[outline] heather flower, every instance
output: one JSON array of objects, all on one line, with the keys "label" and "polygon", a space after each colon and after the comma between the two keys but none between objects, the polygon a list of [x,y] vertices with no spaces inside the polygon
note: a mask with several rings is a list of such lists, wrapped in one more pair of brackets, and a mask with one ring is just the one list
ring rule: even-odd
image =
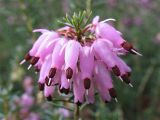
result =
[{"label": "heather flower", "polygon": [[33,81],[31,77],[30,76],[26,76],[23,82],[23,87],[25,91],[25,93],[30,94],[32,94],[33,90]]},{"label": "heather flower", "polygon": [[84,13],[77,14],[79,15],[74,14],[71,20],[67,15],[64,22],[65,26],[59,29],[53,31],[44,29],[37,29],[32,32],[40,32],[41,34],[32,47],[26,55],[24,59],[20,64],[22,64],[28,60],[29,64],[28,70],[32,65],[38,73],[40,72],[38,81],[40,90],[44,91],[44,95],[48,100],[52,100],[54,92],[59,89],[59,93],[70,94],[74,94],[74,102],[79,105],[86,101],[89,103],[94,103],[95,99],[95,92],[98,91],[103,101],[107,103],[113,98],[117,101],[116,91],[114,88],[113,81],[110,74],[112,72],[121,80],[132,87],[130,76],[131,76],[131,69],[120,57],[120,55],[126,55],[130,53],[138,55],[141,55],[133,46],[122,37],[122,33],[108,23],[107,22],[111,20],[116,21],[113,19],[108,19],[103,21],[99,21],[99,16],[95,17],[90,24],[87,24],[84,18],[85,17]]},{"label": "heather flower", "polygon": [[31,96],[25,93],[24,93],[21,98],[21,102],[20,103],[22,107],[26,108],[30,108],[34,103],[34,98]]}]

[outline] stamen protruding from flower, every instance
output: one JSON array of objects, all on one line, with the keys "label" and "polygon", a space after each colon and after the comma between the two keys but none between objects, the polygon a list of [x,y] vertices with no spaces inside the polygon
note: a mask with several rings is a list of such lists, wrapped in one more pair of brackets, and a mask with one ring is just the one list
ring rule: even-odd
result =
[{"label": "stamen protruding from flower", "polygon": [[123,44],[122,42],[122,47],[126,50],[133,54],[135,54],[141,56],[142,56],[142,54],[136,51],[133,47],[129,42],[124,42]]},{"label": "stamen protruding from flower", "polygon": [[114,66],[112,69],[113,72],[116,76],[120,76],[120,71],[118,67],[119,66]]},{"label": "stamen protruding from flower", "polygon": [[121,76],[120,78],[127,84],[131,87],[133,87],[133,84],[132,86],[131,81],[129,77],[130,74],[128,73],[126,74]]},{"label": "stamen protruding from flower", "polygon": [[73,75],[73,70],[69,67],[66,71],[66,77],[67,79],[71,79]]},{"label": "stamen protruding from flower", "polygon": [[142,56],[142,54],[138,52],[134,49],[129,50],[134,54],[141,56]]},{"label": "stamen protruding from flower", "polygon": [[45,79],[45,83],[47,86],[51,86],[52,84],[52,78],[50,78],[46,77]]},{"label": "stamen protruding from flower", "polygon": [[113,99],[117,102],[118,102],[118,99],[116,98]]},{"label": "stamen protruding from flower", "polygon": [[116,92],[114,88],[110,88],[109,91],[110,96],[115,99],[117,96]]},{"label": "stamen protruding from flower", "polygon": [[123,83],[123,80],[121,76],[119,76],[119,78]]},{"label": "stamen protruding from flower", "polygon": [[129,85],[129,86],[133,88],[133,86],[130,82]]},{"label": "stamen protruding from flower", "polygon": [[40,57],[33,57],[30,62],[30,64],[34,65],[38,62],[39,58]]},{"label": "stamen protruding from flower", "polygon": [[49,96],[45,98],[49,101],[52,101],[52,96]]},{"label": "stamen protruding from flower", "polygon": [[49,78],[53,78],[55,76],[56,72],[56,68],[51,68],[49,72]]},{"label": "stamen protruding from flower", "polygon": [[20,65],[24,64],[26,61],[24,58],[20,63]]},{"label": "stamen protruding from flower", "polygon": [[87,90],[86,88],[86,94],[88,97],[89,92],[88,88]]},{"label": "stamen protruding from flower", "polygon": [[39,89],[41,91],[45,90],[44,89],[44,84],[40,83],[38,83]]},{"label": "stamen protruding from flower", "polygon": [[91,84],[91,82],[89,78],[85,78],[84,81],[84,87],[85,89],[89,89]]},{"label": "stamen protruding from flower", "polygon": [[130,82],[130,78],[129,80],[128,74],[125,74],[121,76],[121,77],[126,84],[129,84]]},{"label": "stamen protruding from flower", "polygon": [[30,64],[27,69],[29,70],[32,66],[32,64]]}]

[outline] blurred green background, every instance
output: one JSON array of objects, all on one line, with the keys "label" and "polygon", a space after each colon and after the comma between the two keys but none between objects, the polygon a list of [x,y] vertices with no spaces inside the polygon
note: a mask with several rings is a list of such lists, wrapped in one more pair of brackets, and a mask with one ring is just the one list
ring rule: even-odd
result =
[{"label": "blurred green background", "polygon": [[33,77],[34,93],[32,97],[36,100],[29,112],[38,114],[38,115],[41,120],[72,119],[72,112],[66,117],[56,111],[64,105],[72,108],[73,106],[66,103],[57,102],[53,104],[49,103],[43,98],[42,93],[38,92],[37,81],[37,75],[34,74],[33,70],[29,71],[26,70],[26,65],[20,67],[19,63],[23,58],[25,54],[31,46],[34,41],[37,37],[37,34],[32,33],[32,29],[38,28],[55,29],[59,27],[57,20],[62,18],[66,13],[71,14],[74,12],[85,10],[92,10],[92,17],[99,15],[102,20],[109,18],[115,18],[117,22],[114,22],[115,27],[123,33],[124,38],[134,44],[134,45],[143,55],[142,57],[131,55],[124,57],[125,61],[130,65],[133,71],[132,76],[133,88],[121,83],[118,79],[114,77],[114,82],[118,96],[118,103],[112,102],[108,104],[103,103],[99,98],[99,96],[96,97],[96,101],[94,105],[84,105],[80,113],[83,120],[160,120],[160,47],[160,0],[0,0],[0,120],[37,120],[39,119],[24,118],[20,117],[20,108],[15,105],[15,99],[20,98],[23,94],[24,90],[23,85],[23,79],[27,76]]}]

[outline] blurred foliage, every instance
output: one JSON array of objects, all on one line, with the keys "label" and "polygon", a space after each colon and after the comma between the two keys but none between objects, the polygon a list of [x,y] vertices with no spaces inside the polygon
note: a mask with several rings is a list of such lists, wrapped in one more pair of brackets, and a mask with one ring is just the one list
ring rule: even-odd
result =
[{"label": "blurred foliage", "polygon": [[[0,0],[0,119],[4,118],[7,119],[12,114],[16,116],[17,113],[12,108],[13,101],[15,96],[21,96],[23,92],[22,83],[23,78],[27,75],[31,75],[34,79],[34,90],[35,92],[34,97],[39,100],[39,95],[36,82],[37,78],[33,71],[27,71],[25,66],[19,66],[19,62],[30,47],[34,40],[36,39],[37,35],[33,34],[32,30],[36,28],[40,28],[55,29],[59,27],[57,20],[62,18],[66,13],[71,14],[87,8],[88,11],[92,10],[93,16],[100,15],[102,20],[106,18],[114,18],[117,20],[114,24],[124,35],[125,38],[136,46],[136,48],[142,52],[143,56],[141,57],[130,55],[124,58],[133,70],[132,77],[134,88],[130,88],[114,77],[114,81],[118,96],[119,103],[112,102],[108,104],[104,104],[97,95],[96,102],[94,105],[85,105],[81,112],[81,115],[84,120],[154,120],[160,120],[160,48],[160,8],[159,10],[160,0],[86,0],[16,0]],[[39,113],[42,120],[59,119],[61,118],[54,113],[59,104],[55,102],[49,109],[44,109],[41,104],[47,104],[47,101],[43,100],[39,103],[38,102],[33,106],[33,110]]]}]

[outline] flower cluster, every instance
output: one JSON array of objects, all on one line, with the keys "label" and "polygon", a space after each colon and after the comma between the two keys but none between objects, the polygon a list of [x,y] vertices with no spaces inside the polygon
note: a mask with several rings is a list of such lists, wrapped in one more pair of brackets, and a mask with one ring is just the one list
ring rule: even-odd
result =
[{"label": "flower cluster", "polygon": [[27,76],[23,81],[23,85],[24,93],[23,92],[22,96],[18,97],[15,97],[13,101],[15,103],[13,104],[12,105],[12,109],[16,111],[18,114],[17,116],[12,112],[9,114],[7,120],[14,120],[18,119],[29,120],[40,120],[40,117],[38,113],[36,112],[34,112],[33,107],[34,106],[36,102],[34,97],[33,96],[33,79],[31,77]]},{"label": "flower cluster", "polygon": [[129,53],[140,55],[134,47],[128,42],[122,38],[122,34],[107,22],[111,20],[114,21],[114,19],[108,19],[103,21],[99,21],[99,16],[95,17],[90,24],[86,25],[82,28],[79,27],[83,20],[75,15],[72,20],[68,19],[69,23],[65,23],[65,26],[55,31],[43,29],[37,29],[32,32],[40,32],[41,34],[34,44],[30,50],[25,56],[25,59],[19,64],[23,64],[27,60],[30,64],[28,68],[29,70],[33,65],[37,72],[40,72],[38,82],[40,90],[44,90],[44,95],[48,100],[52,100],[53,95],[56,87],[58,88],[60,93],[68,94],[73,91],[74,97],[74,103],[80,104],[84,102],[84,98],[89,103],[94,103],[94,95],[97,90],[103,101],[108,102],[113,98],[117,100],[116,96],[116,92],[114,88],[112,79],[109,72],[113,72],[117,76],[123,81],[131,86],[132,86],[130,79],[131,71],[130,67],[118,56],[125,55]]}]

